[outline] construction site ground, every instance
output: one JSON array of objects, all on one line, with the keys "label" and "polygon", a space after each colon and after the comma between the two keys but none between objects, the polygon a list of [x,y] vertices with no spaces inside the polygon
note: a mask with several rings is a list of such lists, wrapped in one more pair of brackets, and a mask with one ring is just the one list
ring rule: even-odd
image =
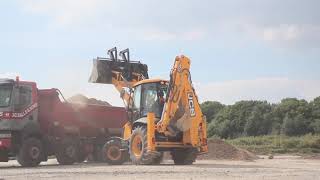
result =
[{"label": "construction site ground", "polygon": [[56,160],[52,159],[46,163],[42,163],[39,167],[33,168],[21,168],[16,161],[11,161],[8,163],[0,163],[0,179],[44,179],[49,180],[58,179],[83,180],[90,179],[94,180],[99,179],[149,179],[154,180],[183,179],[194,180],[207,179],[281,179],[285,180],[304,179],[320,179],[320,159],[307,159],[296,156],[275,156],[274,159],[270,159],[260,156],[260,158],[252,161],[234,160],[199,160],[194,165],[186,166],[174,166],[170,160],[165,160],[162,165],[152,166],[138,166],[129,164],[118,166],[111,166],[106,164],[92,163],[85,163],[68,166],[61,166],[57,164]]}]

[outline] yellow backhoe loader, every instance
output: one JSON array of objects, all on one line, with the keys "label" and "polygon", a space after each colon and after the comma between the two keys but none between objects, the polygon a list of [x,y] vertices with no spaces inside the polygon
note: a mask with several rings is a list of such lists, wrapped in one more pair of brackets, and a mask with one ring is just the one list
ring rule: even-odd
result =
[{"label": "yellow backhoe loader", "polygon": [[125,126],[123,138],[128,141],[130,158],[134,164],[159,164],[163,156],[163,152],[169,151],[175,164],[180,165],[186,165],[194,163],[198,155],[208,152],[207,142],[206,125],[206,119],[201,111],[197,96],[192,84],[190,70],[190,61],[188,57],[182,55],[175,58],[174,65],[171,72],[169,81],[160,79],[149,79],[148,72],[148,66],[137,61],[131,61],[128,49],[124,50],[119,53],[121,60],[118,56],[117,49],[113,48],[108,51],[110,58],[99,58],[94,59],[94,64],[92,73],[89,81],[94,83],[113,84],[120,93],[125,103],[128,112],[129,120]]}]

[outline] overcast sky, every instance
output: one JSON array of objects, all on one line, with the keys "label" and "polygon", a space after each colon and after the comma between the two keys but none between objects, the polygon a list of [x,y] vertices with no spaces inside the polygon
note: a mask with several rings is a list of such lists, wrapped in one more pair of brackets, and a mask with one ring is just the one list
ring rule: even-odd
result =
[{"label": "overcast sky", "polygon": [[174,59],[176,55],[184,54],[190,57],[192,61],[192,76],[201,101],[213,100],[232,105],[235,101],[253,99],[277,102],[286,97],[304,98],[310,100],[320,95],[320,0],[204,0],[200,1],[192,0],[42,0],[11,0],[9,1],[0,1],[0,52],[1,60],[0,77],[13,77],[18,74],[24,80],[36,81],[41,88],[59,88],[68,96],[78,93],[108,101],[115,105],[122,105],[119,95],[111,85],[95,85],[86,83],[90,74],[93,58],[97,56],[106,56],[106,49],[116,46],[120,49],[130,48],[133,59],[139,60],[149,65],[150,76],[168,78]]}]

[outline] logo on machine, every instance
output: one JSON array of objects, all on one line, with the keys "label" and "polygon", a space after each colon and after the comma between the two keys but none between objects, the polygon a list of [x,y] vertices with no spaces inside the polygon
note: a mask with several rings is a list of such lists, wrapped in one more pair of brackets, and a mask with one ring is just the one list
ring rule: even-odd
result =
[{"label": "logo on machine", "polygon": [[24,117],[34,110],[38,107],[38,104],[36,103],[34,104],[33,104],[25,109],[24,111],[20,112],[0,112],[0,117],[2,118],[13,119],[18,118],[22,118]]},{"label": "logo on machine", "polygon": [[38,107],[38,105],[36,102],[34,105],[33,103],[30,107],[26,108],[23,112],[16,113],[12,113],[12,118],[21,118],[25,116]]},{"label": "logo on machine", "polygon": [[195,108],[194,104],[193,95],[190,93],[188,93],[187,97],[188,95],[188,101],[190,113],[191,118],[192,117],[196,116]]}]

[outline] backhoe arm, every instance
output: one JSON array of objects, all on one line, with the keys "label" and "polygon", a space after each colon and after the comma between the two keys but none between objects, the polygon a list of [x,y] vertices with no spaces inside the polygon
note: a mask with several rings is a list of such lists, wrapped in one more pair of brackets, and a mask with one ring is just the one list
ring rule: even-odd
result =
[{"label": "backhoe arm", "polygon": [[205,117],[202,112],[199,104],[198,99],[192,84],[190,70],[190,61],[188,57],[182,56],[178,56],[175,60],[173,68],[170,75],[170,82],[168,92],[164,109],[163,114],[161,119],[157,125],[157,130],[168,135],[174,135],[175,130],[178,129],[191,137],[185,138],[192,141],[188,143],[195,145],[199,143],[199,139],[206,139],[206,122]]}]

